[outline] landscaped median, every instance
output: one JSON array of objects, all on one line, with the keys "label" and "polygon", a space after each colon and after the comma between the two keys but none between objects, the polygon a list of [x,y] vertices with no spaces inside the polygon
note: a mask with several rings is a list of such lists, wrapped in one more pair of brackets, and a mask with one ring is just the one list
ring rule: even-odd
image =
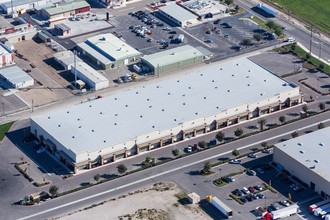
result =
[{"label": "landscaped median", "polygon": [[0,125],[0,141],[2,141],[6,134],[9,130],[13,124],[14,122],[15,121],[11,122]]}]

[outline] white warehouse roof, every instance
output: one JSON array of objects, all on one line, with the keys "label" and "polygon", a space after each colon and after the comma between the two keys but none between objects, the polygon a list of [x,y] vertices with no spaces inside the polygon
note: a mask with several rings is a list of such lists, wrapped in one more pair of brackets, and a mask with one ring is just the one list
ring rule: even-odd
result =
[{"label": "white warehouse roof", "polygon": [[[88,79],[96,84],[101,82],[108,81],[108,79],[102,75],[102,74],[98,72],[86,63],[84,62],[77,62],[76,64],[76,68],[78,72],[79,72]],[[74,71],[74,66],[73,64],[71,71],[74,75],[75,69]]]},{"label": "white warehouse roof", "polygon": [[165,13],[176,19],[182,23],[182,24],[186,22],[187,21],[194,19],[197,19],[197,16],[180,6],[178,5],[174,2],[170,3],[167,3],[167,5],[159,8],[159,10],[160,10]]},{"label": "white warehouse roof", "polygon": [[329,161],[330,149],[330,127],[321,129],[311,133],[303,135],[275,145],[275,147],[286,153],[288,155],[293,158],[301,164],[306,167],[313,169],[309,169],[325,179],[330,182],[330,165]]},{"label": "white warehouse roof", "polygon": [[[172,128],[194,119],[212,116],[241,105],[263,101],[275,96],[280,101],[285,101],[286,97],[280,97],[278,93],[290,91],[291,95],[299,88],[290,84],[267,71],[246,58],[242,58],[221,63],[216,63],[199,66],[193,69],[189,69],[177,74],[145,82],[115,91],[110,95],[103,98],[35,116],[31,118],[49,134],[59,142],[76,153],[90,152],[132,140],[136,140],[138,144],[149,140],[138,140],[139,136],[156,131],[161,136],[163,130]],[[122,149],[113,149],[114,152]]]},{"label": "white warehouse roof", "polygon": [[10,83],[16,87],[24,87],[24,85],[33,85],[34,79],[29,75],[17,66],[10,66],[12,67],[2,68],[0,70],[0,74],[3,78],[7,79]]}]

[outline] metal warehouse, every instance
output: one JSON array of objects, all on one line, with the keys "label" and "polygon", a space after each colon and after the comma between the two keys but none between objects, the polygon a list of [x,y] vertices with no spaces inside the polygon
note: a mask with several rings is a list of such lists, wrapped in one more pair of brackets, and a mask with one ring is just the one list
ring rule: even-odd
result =
[{"label": "metal warehouse", "polygon": [[52,6],[47,8],[41,9],[39,13],[46,19],[48,19],[51,23],[59,21],[64,20],[68,17],[80,13],[89,12],[90,10],[90,5],[85,1],[79,0],[75,0],[77,1],[73,1],[61,3],[56,3]]},{"label": "metal warehouse", "polygon": [[152,73],[157,74],[157,75],[168,72],[191,66],[197,64],[201,63],[210,56],[211,52],[202,47],[193,47],[189,45],[182,46],[167,50],[156,53],[150,55],[146,55],[141,58],[141,64],[148,66]]},{"label": "metal warehouse", "polygon": [[306,183],[309,188],[317,192],[324,198],[330,198],[330,164],[329,160],[330,150],[330,128],[326,128],[307,134],[292,139],[275,145],[274,150],[273,159],[279,169],[288,171],[292,175],[298,178],[305,183]]},{"label": "metal warehouse", "polygon": [[70,70],[74,63],[76,59],[76,63],[81,62],[83,61],[78,57],[79,56],[74,57],[74,53],[72,51],[66,50],[65,51],[61,51],[54,54],[53,53],[54,60],[60,64],[65,70]]},{"label": "metal warehouse", "polygon": [[173,2],[171,3],[169,3],[165,6],[159,8],[158,12],[159,14],[167,19],[168,19],[177,25],[181,27],[184,26],[191,24],[195,24],[197,21],[198,16],[192,13],[181,6]]},{"label": "metal warehouse", "polygon": [[103,89],[109,87],[109,80],[90,66],[84,62],[79,62],[75,64],[77,65],[72,65],[71,67],[71,71],[73,74],[77,74],[77,77],[87,84],[91,89],[96,91],[97,90]]},{"label": "metal warehouse", "polygon": [[2,79],[3,79],[11,85],[9,86],[11,86],[16,89],[23,88],[34,85],[34,79],[17,66],[13,66],[9,67],[0,69],[0,75]]},{"label": "metal warehouse", "polygon": [[31,132],[56,156],[75,172],[82,169],[88,169],[146,151],[161,147],[195,136],[215,130],[272,112],[301,103],[303,98],[300,92],[300,88],[283,80],[245,58],[241,58],[234,60],[198,66],[192,70],[186,70],[174,75],[170,75],[119,90],[106,97],[39,115],[30,118]]},{"label": "metal warehouse", "polygon": [[85,42],[77,44],[77,50],[83,55],[89,58],[96,65],[101,69],[105,69],[114,68],[135,63],[139,61],[141,57],[141,53],[127,44],[122,40],[118,38],[112,34],[104,34],[96,36],[87,39]]}]

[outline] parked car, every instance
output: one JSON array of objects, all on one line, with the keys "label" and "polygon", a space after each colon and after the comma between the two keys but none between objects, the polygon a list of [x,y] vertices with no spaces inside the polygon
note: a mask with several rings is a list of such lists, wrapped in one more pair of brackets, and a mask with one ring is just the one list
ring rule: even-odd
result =
[{"label": "parked car", "polygon": [[262,150],[262,153],[267,153],[267,154],[271,153],[271,150],[267,149]]},{"label": "parked car", "polygon": [[248,201],[246,197],[241,197],[241,199],[240,199],[243,203],[247,203]]},{"label": "parked car", "polygon": [[38,155],[40,153],[41,153],[45,152],[45,148],[41,148],[37,150]]},{"label": "parked car", "polygon": [[226,180],[228,182],[234,182],[236,180],[232,177],[227,177]]},{"label": "parked car", "polygon": [[235,189],[233,192],[234,195],[238,196],[242,196],[245,194],[239,189]]},{"label": "parked car", "polygon": [[252,153],[248,155],[248,157],[253,158],[257,158],[258,156],[256,155],[258,154]]},{"label": "parked car", "polygon": [[252,176],[256,176],[256,172],[253,170],[249,170],[248,169],[247,174]]},{"label": "parked car", "polygon": [[243,187],[242,190],[244,194],[249,194],[251,192],[245,187]]},{"label": "parked car", "polygon": [[275,210],[279,210],[279,206],[275,203],[272,203],[270,206],[271,208]]},{"label": "parked car", "polygon": [[222,19],[218,19],[214,21],[214,24],[219,24],[221,20]]},{"label": "parked car", "polygon": [[240,164],[241,162],[241,160],[233,159],[228,162],[231,164]]},{"label": "parked car", "polygon": [[258,190],[262,190],[263,189],[261,185],[257,185],[253,187]]},{"label": "parked car", "polygon": [[251,195],[247,195],[249,196],[246,196],[247,200],[250,202],[254,200],[252,196]]},{"label": "parked car", "polygon": [[256,194],[251,194],[251,197],[255,200],[259,198]]},{"label": "parked car", "polygon": [[264,199],[266,197],[262,194],[257,194],[258,198],[260,199]]},{"label": "parked car", "polygon": [[256,169],[258,173],[259,171],[260,174],[264,174],[264,170],[261,168],[258,168]]},{"label": "parked car", "polygon": [[287,206],[291,206],[290,205],[286,200],[282,200],[281,202],[280,200],[280,204],[287,207]]},{"label": "parked car", "polygon": [[248,187],[248,190],[252,193],[256,192],[254,191],[256,190],[252,187]]},{"label": "parked car", "polygon": [[211,43],[214,42],[210,39],[207,39],[206,38],[205,43]]}]

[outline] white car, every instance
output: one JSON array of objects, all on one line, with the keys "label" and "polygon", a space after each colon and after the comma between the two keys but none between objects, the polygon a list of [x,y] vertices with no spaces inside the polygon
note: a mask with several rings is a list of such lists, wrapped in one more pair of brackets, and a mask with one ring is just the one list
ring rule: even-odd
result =
[{"label": "white car", "polygon": [[190,146],[186,148],[186,152],[189,153],[193,152],[192,151],[192,147]]},{"label": "white car", "polygon": [[242,190],[245,194],[247,194],[252,193],[245,187],[243,187]]},{"label": "white car", "polygon": [[230,160],[229,163],[234,164],[240,164],[241,162],[241,160],[233,159],[234,160]]},{"label": "white car", "polygon": [[256,155],[258,154],[252,153],[248,155],[248,157],[253,158],[257,158],[258,156]]},{"label": "white car", "polygon": [[287,207],[290,205],[286,200],[282,200],[281,202],[280,200],[280,204]]}]

